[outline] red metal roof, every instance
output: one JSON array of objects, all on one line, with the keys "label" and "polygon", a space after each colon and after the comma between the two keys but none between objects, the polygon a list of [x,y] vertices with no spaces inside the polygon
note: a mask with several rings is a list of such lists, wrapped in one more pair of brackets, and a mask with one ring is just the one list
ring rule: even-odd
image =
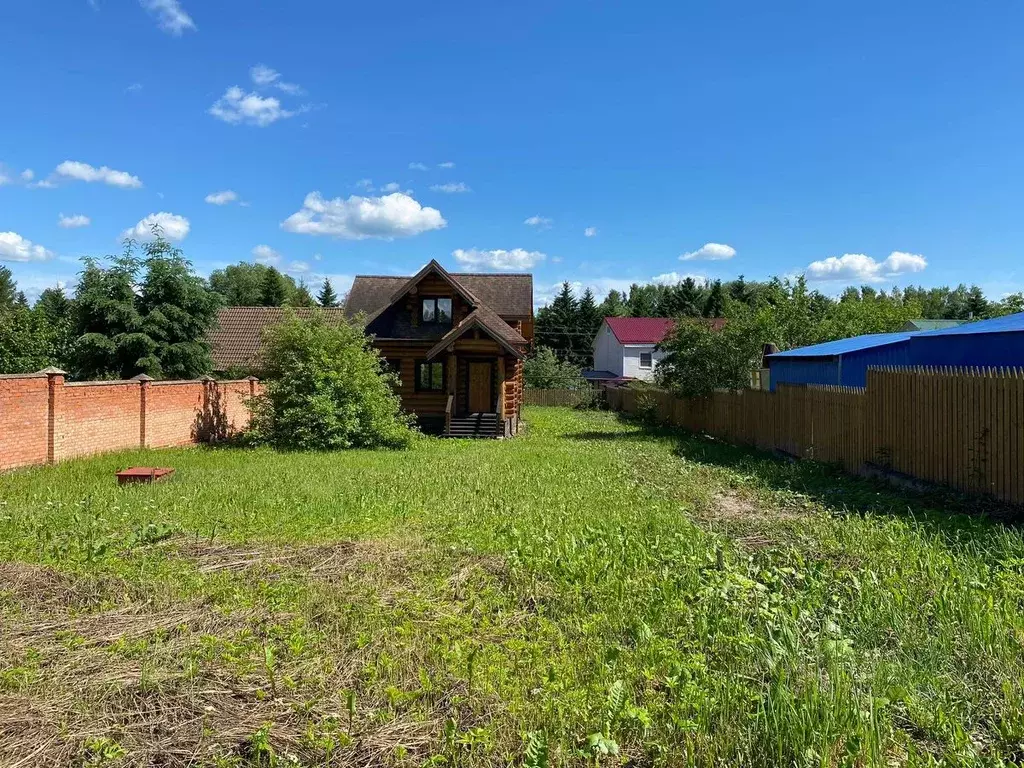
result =
[{"label": "red metal roof", "polygon": [[674,320],[663,318],[641,317],[606,317],[605,321],[611,329],[617,340],[623,344],[653,344],[660,343],[674,326]]}]

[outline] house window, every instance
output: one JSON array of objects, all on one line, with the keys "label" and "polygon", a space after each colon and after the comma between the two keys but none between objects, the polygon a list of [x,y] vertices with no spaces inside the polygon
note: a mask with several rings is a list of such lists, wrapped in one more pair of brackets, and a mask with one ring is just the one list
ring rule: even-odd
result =
[{"label": "house window", "polygon": [[416,386],[417,390],[422,391],[444,391],[444,364],[440,362],[431,362],[421,361],[417,363]]},{"label": "house window", "polygon": [[452,300],[449,298],[423,298],[421,306],[421,321],[425,324],[431,324],[450,325],[452,321]]},{"label": "house window", "polygon": [[639,369],[652,369],[652,353],[648,352],[640,352],[639,357]]}]

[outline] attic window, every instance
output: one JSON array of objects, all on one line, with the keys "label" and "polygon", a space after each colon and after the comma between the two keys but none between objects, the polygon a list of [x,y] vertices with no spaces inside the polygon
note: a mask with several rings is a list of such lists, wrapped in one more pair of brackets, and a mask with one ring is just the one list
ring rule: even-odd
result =
[{"label": "attic window", "polygon": [[422,298],[421,311],[421,322],[424,324],[429,324],[450,325],[452,321],[452,300],[449,298],[432,298]]}]

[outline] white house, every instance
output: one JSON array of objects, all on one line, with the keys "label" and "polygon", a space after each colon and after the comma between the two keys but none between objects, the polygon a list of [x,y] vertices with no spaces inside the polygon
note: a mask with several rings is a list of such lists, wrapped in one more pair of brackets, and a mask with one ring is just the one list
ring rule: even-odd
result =
[{"label": "white house", "polygon": [[585,377],[593,381],[613,380],[621,378],[653,381],[655,365],[666,355],[654,347],[665,338],[674,326],[674,320],[663,318],[639,317],[605,317],[593,342],[594,370],[584,372]]}]

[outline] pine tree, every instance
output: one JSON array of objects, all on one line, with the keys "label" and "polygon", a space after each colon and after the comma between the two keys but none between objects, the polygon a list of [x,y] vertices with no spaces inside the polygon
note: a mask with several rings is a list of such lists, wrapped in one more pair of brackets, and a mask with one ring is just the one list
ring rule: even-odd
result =
[{"label": "pine tree", "polygon": [[720,280],[716,280],[712,285],[704,305],[703,312],[704,317],[711,318],[719,318],[723,316],[725,307],[725,297],[722,284]]},{"label": "pine tree", "polygon": [[687,277],[676,287],[676,296],[677,316],[688,317],[699,317],[703,316],[704,302],[703,292],[693,277]]},{"label": "pine tree", "polygon": [[263,277],[261,288],[260,300],[262,305],[274,307],[284,305],[288,296],[289,291],[283,275],[275,267],[269,267]]},{"label": "pine tree", "polygon": [[599,329],[602,320],[592,291],[588,286],[579,302],[577,313],[578,319],[578,325],[577,334],[573,337],[574,341],[575,356],[583,365],[590,366],[593,361],[593,341]]},{"label": "pine tree", "polygon": [[304,281],[300,280],[298,284],[289,297],[286,302],[287,306],[294,307],[313,307],[317,305],[313,297]]},{"label": "pine tree", "polygon": [[329,278],[325,278],[317,297],[317,301],[321,307],[336,307],[338,304],[338,296],[334,290]]},{"label": "pine tree", "polygon": [[17,296],[17,287],[11,270],[4,266],[0,266],[0,311],[15,307]]},{"label": "pine tree", "polygon": [[564,282],[559,293],[550,304],[538,311],[536,321],[537,345],[550,347],[561,360],[577,363],[574,342],[574,335],[578,330],[578,304],[568,282]]},{"label": "pine tree", "polygon": [[620,317],[628,315],[628,309],[624,297],[619,291],[612,289],[597,309],[601,318],[608,317]]}]

